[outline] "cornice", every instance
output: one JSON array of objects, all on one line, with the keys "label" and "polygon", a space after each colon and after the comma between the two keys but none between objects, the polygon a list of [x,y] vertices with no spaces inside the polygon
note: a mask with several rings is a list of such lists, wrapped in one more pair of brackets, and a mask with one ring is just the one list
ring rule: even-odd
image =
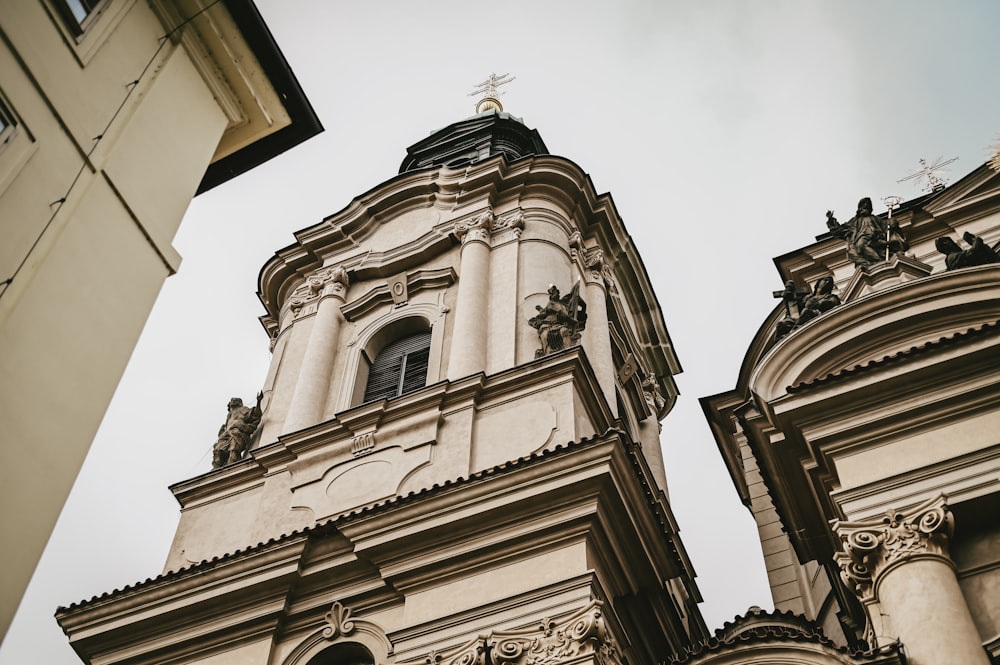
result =
[{"label": "cornice", "polygon": [[948,334],[995,321],[1000,317],[1000,264],[941,273],[888,288],[839,306],[815,319],[780,341],[766,353],[750,375],[750,388],[760,401],[766,404],[786,393],[786,387],[807,382]]}]

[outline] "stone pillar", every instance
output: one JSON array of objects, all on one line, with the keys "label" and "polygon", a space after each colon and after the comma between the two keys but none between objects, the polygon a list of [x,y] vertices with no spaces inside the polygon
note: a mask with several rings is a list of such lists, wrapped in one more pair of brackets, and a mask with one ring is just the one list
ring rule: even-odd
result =
[{"label": "stone pillar", "polygon": [[344,304],[348,277],[346,271],[341,267],[319,271],[307,280],[308,289],[319,298],[317,309],[283,429],[284,434],[320,423],[323,417],[323,411],[329,394],[335,356],[338,346],[338,338],[343,316],[340,308]]},{"label": "stone pillar", "polygon": [[639,423],[639,435],[643,453],[658,486],[667,495],[667,481],[660,439],[660,411],[665,407],[665,401],[659,389],[656,379],[649,375],[642,383],[643,393],[647,404],[653,415],[646,418]]},{"label": "stone pillar", "polygon": [[884,642],[897,637],[904,645],[911,665],[990,665],[957,579],[955,566],[948,554],[947,545],[953,531],[953,518],[942,495],[917,507],[903,511],[890,511],[880,519],[861,522],[835,522],[833,527],[840,538],[843,550],[836,559],[842,570],[842,578],[867,607],[873,624],[870,631]]},{"label": "stone pillar", "polygon": [[488,209],[469,221],[456,224],[455,232],[462,243],[460,270],[457,298],[454,310],[455,321],[452,334],[447,375],[448,380],[455,380],[486,370],[487,329],[489,288],[490,230],[494,221],[492,210]]},{"label": "stone pillar", "polygon": [[582,344],[613,416],[618,415],[615,381],[615,371],[612,353],[607,306],[607,287],[604,254],[600,248],[595,247],[585,251],[583,258],[586,286],[584,300],[587,304],[587,323],[583,333]]}]

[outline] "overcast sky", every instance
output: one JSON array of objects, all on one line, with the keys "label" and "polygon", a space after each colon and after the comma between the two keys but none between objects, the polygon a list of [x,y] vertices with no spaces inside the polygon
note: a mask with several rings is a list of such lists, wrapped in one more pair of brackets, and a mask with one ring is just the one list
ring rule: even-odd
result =
[{"label": "overcast sky", "polygon": [[947,176],[953,181],[985,161],[1000,128],[998,84],[1000,4],[992,0],[809,1],[568,2],[357,2],[258,0],[259,7],[325,126],[325,134],[194,200],[174,244],[184,258],[179,273],[167,280],[1,652],[0,664],[79,662],[52,618],[54,608],[160,574],[177,521],[177,505],[166,486],[209,470],[212,444],[231,396],[251,400],[263,382],[269,358],[267,337],[256,319],[264,311],[255,297],[258,268],[300,228],[314,224],[396,173],[408,145],[475,111],[469,91],[493,71],[517,76],[502,98],[506,109],[540,132],[551,153],[570,158],[591,175],[598,192],[610,191],[649,271],[682,365],[681,398],[662,428],[670,497],[705,600],[702,610],[712,629],[753,605],[772,607],[753,521],[740,504],[696,400],[733,387],[743,354],[782,285],[770,258],[808,244],[824,229],[827,208],[846,222],[861,196],[919,196],[919,188],[895,182],[916,169],[918,158],[959,157]]}]

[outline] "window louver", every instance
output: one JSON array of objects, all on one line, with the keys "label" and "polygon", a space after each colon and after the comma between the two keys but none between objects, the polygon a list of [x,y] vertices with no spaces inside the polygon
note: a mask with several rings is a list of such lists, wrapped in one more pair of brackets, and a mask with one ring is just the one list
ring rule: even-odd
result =
[{"label": "window louver", "polygon": [[425,386],[427,373],[431,332],[422,332],[396,341],[388,345],[377,355],[370,368],[363,402],[367,402],[383,399],[389,399],[415,391]]}]

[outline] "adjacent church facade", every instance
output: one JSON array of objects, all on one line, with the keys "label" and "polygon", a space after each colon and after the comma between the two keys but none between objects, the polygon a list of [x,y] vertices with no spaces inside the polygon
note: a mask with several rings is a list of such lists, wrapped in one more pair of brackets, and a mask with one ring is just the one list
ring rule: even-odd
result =
[{"label": "adjacent church facade", "polygon": [[[891,215],[872,215],[871,199],[862,199],[853,218],[843,225],[829,212],[827,230],[814,244],[774,259],[785,289],[774,292],[780,303],[764,322],[747,353],[734,390],[702,399],[703,408],[738,492],[756,520],[776,609],[814,622],[836,643],[853,648],[898,649],[910,662],[918,665],[985,664],[1000,660],[1000,286],[1000,174],[985,164],[949,187],[939,183],[930,193],[905,203],[890,199]],[[753,662],[753,650],[725,640],[689,659],[690,663]]]},{"label": "adjacent church facade", "polygon": [[162,576],[59,610],[56,617],[83,661],[96,663],[401,664],[483,665],[551,663],[654,664],[707,638],[697,586],[666,495],[658,424],[675,403],[678,362],[649,278],[609,195],[598,194],[586,173],[570,160],[549,154],[540,136],[491,101],[471,118],[451,124],[410,148],[397,176],[359,196],[342,210],[300,232],[261,269],[258,289],[274,360],[254,405],[234,398],[214,451],[212,471],[172,486],[182,517]]}]

